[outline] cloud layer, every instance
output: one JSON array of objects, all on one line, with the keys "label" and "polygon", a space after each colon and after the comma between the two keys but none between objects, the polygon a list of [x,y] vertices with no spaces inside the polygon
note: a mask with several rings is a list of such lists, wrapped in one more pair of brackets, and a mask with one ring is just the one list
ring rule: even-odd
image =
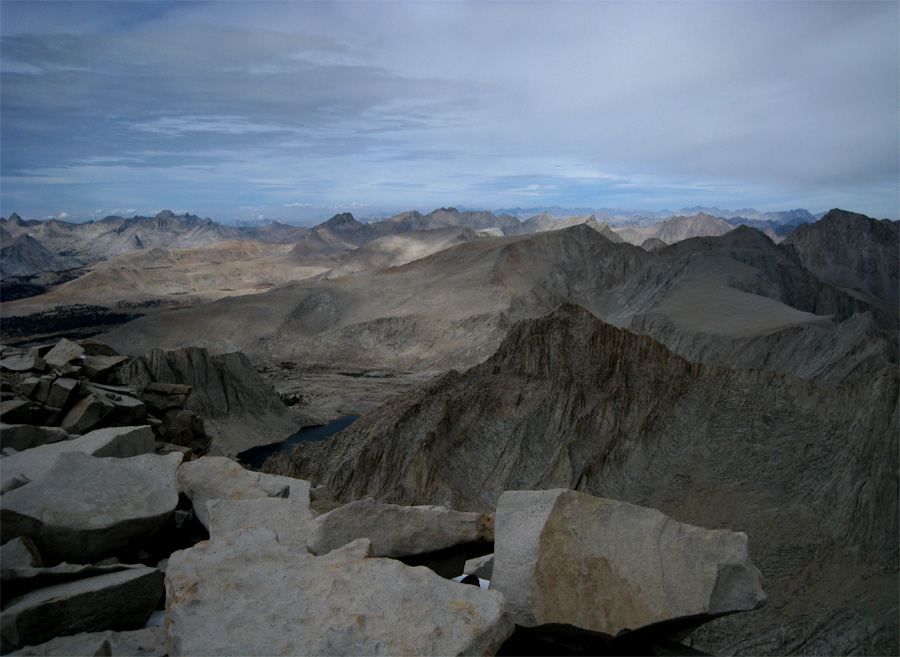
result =
[{"label": "cloud layer", "polygon": [[296,217],[300,207],[433,207],[450,204],[483,207],[548,204],[659,209],[699,204],[767,209],[842,207],[896,219],[898,211],[900,84],[900,14],[897,3],[353,3],[3,3],[2,8],[2,214],[89,216],[115,207],[189,210],[224,219],[240,216]]}]

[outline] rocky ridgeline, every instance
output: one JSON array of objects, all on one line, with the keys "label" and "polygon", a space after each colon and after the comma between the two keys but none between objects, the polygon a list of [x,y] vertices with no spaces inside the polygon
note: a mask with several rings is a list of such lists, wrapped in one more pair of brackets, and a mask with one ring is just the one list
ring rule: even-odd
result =
[{"label": "rocky ridgeline", "polygon": [[[143,385],[121,384],[120,371],[131,359],[118,353],[106,344],[90,339],[76,342],[61,338],[55,345],[34,347],[27,351],[4,347],[0,355],[0,374],[3,378],[0,393],[0,420],[3,424],[2,445],[4,457],[24,449],[57,443],[101,428],[149,425],[157,439],[202,453],[209,448],[201,417],[183,407],[191,391],[191,386],[154,382]],[[4,472],[11,470],[4,460]]]},{"label": "rocky ridgeline", "polygon": [[[190,452],[155,450],[148,426],[92,432],[118,436],[119,452],[105,456],[76,451],[58,453],[43,474],[1,496],[3,604],[0,625],[3,654],[232,655],[516,654],[525,646],[554,655],[584,644],[603,654],[668,649],[707,619],[761,607],[766,601],[743,534],[683,525],[655,510],[565,490],[506,492],[494,514],[455,511],[439,506],[397,506],[368,499],[351,502],[319,515],[314,510],[324,491],[301,480],[248,471],[227,457],[192,457]],[[465,573],[478,587],[459,582]],[[165,608],[165,624],[154,623]]]},{"label": "rocky ridgeline", "polygon": [[685,526],[654,510],[564,490],[504,493],[494,513],[460,512],[440,506],[398,506],[366,499],[340,504],[306,481],[246,470],[228,457],[201,455],[209,445],[200,417],[184,409],[190,386],[168,383],[120,384],[126,360],[97,341],[63,341],[27,352],[3,351],[2,445],[0,653],[21,655],[378,654],[517,654],[526,645],[553,655],[579,645],[601,653],[644,652],[680,639],[709,619],[759,607],[766,601],[743,534]]}]

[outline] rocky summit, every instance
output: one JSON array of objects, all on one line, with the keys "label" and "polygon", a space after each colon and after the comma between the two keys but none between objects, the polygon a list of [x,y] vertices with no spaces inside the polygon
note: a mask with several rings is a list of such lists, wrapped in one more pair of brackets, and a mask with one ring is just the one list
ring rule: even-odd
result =
[{"label": "rocky summit", "polygon": [[[689,525],[744,531],[750,538],[772,605],[741,621],[741,644],[763,641],[787,647],[793,637],[812,631],[816,608],[825,596],[834,614],[864,607],[876,616],[870,634],[857,637],[860,645],[873,645],[897,629],[889,610],[895,608],[898,519],[897,422],[898,374],[892,369],[865,384],[826,388],[788,374],[707,366],[682,359],[652,339],[607,325],[580,307],[567,304],[551,315],[517,324],[492,358],[464,373],[451,372],[382,406],[327,442],[296,445],[291,458],[300,476],[325,485],[340,499],[350,500],[368,495],[394,503],[436,503],[473,510],[495,509],[505,490],[563,487],[656,508]],[[727,619],[710,645],[721,648],[735,640]],[[828,630],[816,630],[817,646],[838,646]],[[813,572],[829,571],[830,579],[812,588]],[[869,584],[861,589],[849,585],[868,572]],[[792,631],[783,633],[788,618]]]},{"label": "rocky summit", "polygon": [[[685,526],[654,510],[567,491],[505,492],[497,509],[465,512],[438,505],[397,505],[366,498],[345,503],[303,480],[250,471],[228,457],[203,455],[209,444],[194,437],[188,446],[168,441],[181,435],[167,430],[191,396],[192,385],[145,379],[177,377],[179,356],[160,354],[130,361],[121,357],[109,370],[85,367],[86,354],[110,351],[102,342],[62,340],[25,355],[5,354],[4,395],[25,404],[4,411],[34,424],[3,425],[3,492],[0,498],[0,530],[3,536],[0,653],[23,655],[102,654],[156,655],[445,654],[489,655],[515,651],[525,629],[543,632],[548,650],[569,650],[573,637],[553,629],[560,624],[585,632],[579,643],[601,654],[618,654],[622,636],[634,633],[645,646],[671,646],[712,617],[757,609],[766,601],[743,534]],[[98,410],[82,436],[51,424],[107,389],[113,402],[128,391],[141,405],[128,425],[120,414]],[[648,588],[647,571],[658,566],[659,588]],[[59,407],[46,408],[54,393],[66,397]],[[582,544],[581,536],[616,537]],[[616,590],[604,579],[613,567]],[[603,610],[605,622],[584,611]],[[56,393],[59,381],[74,381]]]},{"label": "rocky summit", "polygon": [[[279,225],[235,230],[189,215],[107,219],[77,228],[64,222],[3,221],[1,238],[75,258],[85,270],[5,275],[3,336],[15,342],[0,347],[0,653],[28,655],[567,654],[898,654],[898,586],[900,378],[898,374],[897,225],[834,209],[819,221],[804,211],[753,217],[704,208],[626,218],[588,210],[560,219],[542,213],[529,219],[443,208],[364,224],[346,213],[308,230]],[[247,448],[274,453],[258,471],[237,460]],[[88,263],[106,243],[121,255]],[[55,308],[61,301],[109,304]],[[285,438],[310,423],[324,426]]]}]

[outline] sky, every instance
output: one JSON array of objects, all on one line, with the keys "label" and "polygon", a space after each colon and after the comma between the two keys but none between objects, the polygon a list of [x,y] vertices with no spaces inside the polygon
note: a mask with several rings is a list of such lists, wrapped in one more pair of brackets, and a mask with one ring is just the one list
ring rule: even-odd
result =
[{"label": "sky", "polygon": [[836,207],[897,220],[900,202],[900,2],[885,2],[224,2],[1,2],[0,7],[0,215],[77,220],[174,210],[226,221],[270,218],[296,222],[319,221],[346,209],[358,216],[449,206],[484,209],[548,206],[658,210],[698,205],[765,210],[807,209],[815,213]]}]

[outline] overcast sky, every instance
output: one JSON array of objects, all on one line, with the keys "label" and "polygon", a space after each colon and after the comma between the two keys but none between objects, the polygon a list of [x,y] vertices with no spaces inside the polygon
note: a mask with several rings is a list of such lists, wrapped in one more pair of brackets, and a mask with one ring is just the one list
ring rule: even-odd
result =
[{"label": "overcast sky", "polygon": [[15,2],[1,1],[0,118],[2,133],[0,212],[3,216],[97,218],[110,214],[149,214],[165,208],[228,220],[239,218],[317,219],[347,208],[356,214],[451,205],[486,209],[548,205],[658,209],[700,205],[771,210],[803,207],[815,213],[835,206],[897,220],[900,201],[900,5],[896,2],[517,2],[297,2]]}]

